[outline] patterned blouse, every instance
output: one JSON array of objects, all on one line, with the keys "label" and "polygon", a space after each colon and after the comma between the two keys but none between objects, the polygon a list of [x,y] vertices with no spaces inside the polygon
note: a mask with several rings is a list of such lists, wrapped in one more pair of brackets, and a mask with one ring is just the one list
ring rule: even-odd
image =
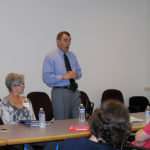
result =
[{"label": "patterned blouse", "polygon": [[23,97],[24,101],[23,103],[23,107],[20,109],[19,109],[13,105],[8,101],[7,97],[5,97],[0,104],[0,113],[2,120],[4,124],[16,124],[20,121],[19,120],[27,119],[28,120],[34,120],[35,118],[35,116],[33,110],[32,105],[29,99],[25,97]]}]

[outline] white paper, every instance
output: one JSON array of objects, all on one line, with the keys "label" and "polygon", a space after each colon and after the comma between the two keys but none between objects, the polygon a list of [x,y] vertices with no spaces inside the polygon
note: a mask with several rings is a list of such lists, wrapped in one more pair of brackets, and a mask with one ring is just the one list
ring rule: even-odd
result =
[{"label": "white paper", "polygon": [[144,120],[139,118],[133,117],[135,116],[130,116],[130,120],[131,124],[133,122],[143,122]]}]

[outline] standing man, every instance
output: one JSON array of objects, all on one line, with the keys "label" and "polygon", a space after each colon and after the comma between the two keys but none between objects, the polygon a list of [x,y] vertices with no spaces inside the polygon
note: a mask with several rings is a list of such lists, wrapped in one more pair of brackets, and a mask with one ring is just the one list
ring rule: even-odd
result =
[{"label": "standing man", "polygon": [[77,90],[78,86],[75,80],[80,79],[82,75],[80,66],[79,65],[77,61],[76,57],[73,53],[69,51],[69,49],[71,42],[71,37],[69,33],[65,31],[63,31],[58,33],[56,41],[57,43],[57,49],[49,53],[45,58],[43,65],[43,75],[42,73],[43,81],[50,87],[52,87],[51,96],[53,109],[54,117],[55,120],[60,120],[72,118],[77,118],[79,114],[80,95],[80,92]]}]

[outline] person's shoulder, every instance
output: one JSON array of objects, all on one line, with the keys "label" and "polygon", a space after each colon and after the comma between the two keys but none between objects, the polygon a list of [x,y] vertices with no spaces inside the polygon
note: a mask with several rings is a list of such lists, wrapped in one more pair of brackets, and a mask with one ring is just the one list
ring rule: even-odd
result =
[{"label": "person's shoulder", "polygon": [[83,141],[87,141],[87,138],[77,138],[75,139],[69,138],[63,141],[69,142],[72,142],[77,143]]},{"label": "person's shoulder", "polygon": [[50,51],[46,56],[50,57],[51,56],[56,55],[58,53],[57,50],[57,49]]},{"label": "person's shoulder", "polygon": [[0,103],[0,106],[1,110],[6,110],[6,108],[9,112],[10,110],[10,103],[7,98],[8,97],[4,97]]},{"label": "person's shoulder", "polygon": [[109,150],[120,150],[117,148],[115,148],[107,144],[106,144],[99,142],[98,141],[97,146],[95,145],[97,149],[104,150],[102,149]]},{"label": "person's shoulder", "polygon": [[64,139],[64,144],[72,144],[70,145],[75,144],[80,142],[78,141],[82,140],[80,138],[78,139],[73,139],[69,138],[65,140]]},{"label": "person's shoulder", "polygon": [[5,97],[1,100],[1,104],[5,104],[9,102],[8,101],[7,97]]},{"label": "person's shoulder", "polygon": [[7,100],[7,97],[2,97],[4,98],[0,100],[4,101],[6,98]]},{"label": "person's shoulder", "polygon": [[78,138],[76,139],[67,139],[63,141],[60,147],[60,150],[71,150],[69,149],[74,150],[78,150],[76,149],[81,150],[89,150],[93,149],[98,150],[104,150],[102,149],[109,150],[119,150],[115,148],[113,148],[110,146],[106,144],[101,143],[92,141],[87,138]]},{"label": "person's shoulder", "polygon": [[52,59],[56,59],[54,58],[59,56],[58,50],[56,49],[50,52],[46,55],[45,59],[49,59],[47,60]]},{"label": "person's shoulder", "polygon": [[75,56],[74,52],[70,51],[66,52],[70,55],[71,55]]},{"label": "person's shoulder", "polygon": [[86,145],[87,138],[79,138],[75,139],[67,139],[63,141],[60,147],[60,150],[70,150],[70,149],[74,150],[78,149],[79,150],[84,150],[85,145],[84,147],[85,143]]}]

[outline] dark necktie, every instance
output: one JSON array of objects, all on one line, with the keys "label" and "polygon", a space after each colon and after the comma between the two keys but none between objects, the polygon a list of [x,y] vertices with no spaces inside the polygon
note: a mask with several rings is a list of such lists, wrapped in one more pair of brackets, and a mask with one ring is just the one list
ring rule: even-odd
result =
[{"label": "dark necktie", "polygon": [[[64,58],[65,66],[67,71],[72,71],[69,60],[66,54],[64,52]],[[78,87],[77,82],[76,84],[74,79],[69,79],[70,81],[70,85],[69,89],[70,89],[75,92]]]}]

